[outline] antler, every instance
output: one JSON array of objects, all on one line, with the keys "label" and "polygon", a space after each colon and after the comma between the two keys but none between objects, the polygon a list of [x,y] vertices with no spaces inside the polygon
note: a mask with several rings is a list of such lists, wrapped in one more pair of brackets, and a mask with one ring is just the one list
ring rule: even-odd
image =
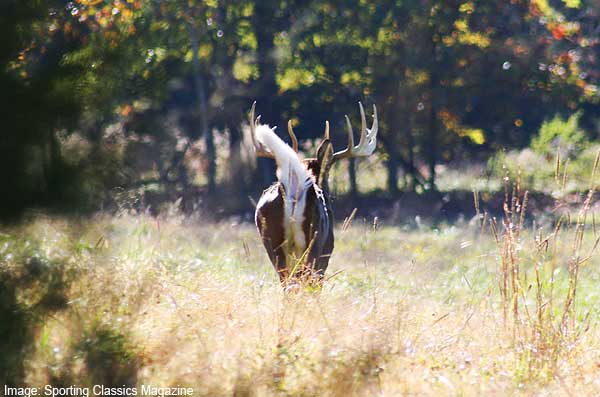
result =
[{"label": "antler", "polygon": [[337,152],[333,154],[332,161],[337,161],[345,158],[358,157],[365,157],[372,154],[376,146],[376,138],[378,130],[378,125],[377,110],[375,105],[373,105],[374,112],[373,116],[374,118],[372,126],[369,130],[366,126],[366,119],[364,109],[360,101],[359,105],[361,116],[361,133],[359,142],[357,146],[354,146],[354,140],[352,127],[349,119],[347,115],[345,116],[346,120],[348,136],[348,145],[346,149]]},{"label": "antler", "polygon": [[[261,116],[255,117],[255,111],[256,101],[254,101],[250,111],[249,120],[251,132],[251,136],[257,157],[262,157],[274,159],[274,155],[259,142],[257,140],[255,134],[255,128],[259,125]],[[292,124],[291,119],[288,123],[288,132],[292,141],[292,146],[294,151],[298,153],[298,142],[292,128]]]},{"label": "antler", "polygon": [[251,132],[251,137],[255,151],[257,157],[261,157],[273,159],[275,158],[274,155],[259,142],[257,140],[255,134],[256,127],[259,125],[261,116],[255,117],[255,109],[256,101],[254,101],[251,110],[249,117],[250,128]]},{"label": "antler", "polygon": [[288,132],[292,141],[292,145],[293,149],[297,154],[298,151],[298,142],[295,134],[292,127],[292,120],[289,120],[288,123]]},{"label": "antler", "polygon": [[[298,142],[295,134],[292,127],[292,120],[288,120],[288,132],[292,141],[292,146],[295,152],[298,152]],[[327,120],[326,122],[324,134],[324,139],[329,139],[329,123]]]}]

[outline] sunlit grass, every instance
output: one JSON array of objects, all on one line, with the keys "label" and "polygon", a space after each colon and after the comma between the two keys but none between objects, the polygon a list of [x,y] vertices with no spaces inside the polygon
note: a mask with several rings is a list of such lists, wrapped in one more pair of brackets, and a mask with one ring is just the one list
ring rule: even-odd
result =
[{"label": "sunlit grass", "polygon": [[557,151],[544,154],[538,153],[528,148],[519,151],[499,152],[488,161],[487,170],[489,174],[494,176],[491,180],[498,180],[507,175],[513,180],[520,179],[521,188],[536,192],[542,192],[557,198],[562,198],[567,195],[586,190],[589,186],[596,157],[600,149],[600,145],[593,144],[575,154],[568,156]]},{"label": "sunlit grass", "polygon": [[[60,219],[38,216],[22,225],[3,229],[0,241],[2,272],[21,284],[14,299],[23,313],[38,313],[24,322],[33,332],[21,352],[25,384],[188,385],[194,387],[195,395],[390,395],[461,395],[504,394],[593,395],[599,392],[598,358],[600,354],[598,260],[592,256],[581,269],[575,320],[580,333],[564,348],[557,349],[556,365],[531,368],[529,362],[541,357],[528,349],[526,334],[517,339],[503,318],[500,288],[502,255],[490,231],[475,219],[472,223],[438,228],[406,229],[381,225],[375,228],[370,220],[356,220],[347,231],[337,230],[335,253],[326,275],[330,277],[321,292],[283,294],[253,225],[230,223],[210,224],[198,219],[186,219],[173,212],[157,218],[142,214],[100,215],[91,219]],[[522,255],[522,308],[535,311],[534,262],[539,256],[532,232],[525,228],[516,247]],[[555,255],[554,299],[561,303],[568,288],[567,267],[572,234],[566,228]],[[39,306],[58,271],[69,276],[60,279],[65,302],[50,310],[48,306]],[[586,233],[583,251],[592,249],[594,232]],[[36,258],[39,268],[31,269],[32,258]],[[26,277],[38,277],[37,281],[28,282]]]}]

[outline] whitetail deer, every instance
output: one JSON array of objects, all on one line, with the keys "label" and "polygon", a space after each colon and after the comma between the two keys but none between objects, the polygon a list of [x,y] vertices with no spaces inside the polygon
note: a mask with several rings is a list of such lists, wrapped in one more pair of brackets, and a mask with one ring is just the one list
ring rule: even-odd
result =
[{"label": "whitetail deer", "polygon": [[359,103],[362,124],[359,143],[355,147],[352,127],[349,119],[346,115],[348,142],[347,148],[334,153],[329,134],[329,124],[326,120],[323,142],[318,146],[316,158],[300,159],[298,152],[298,142],[292,128],[291,119],[288,123],[288,132],[292,141],[292,148],[283,142],[268,125],[260,124],[260,116],[255,118],[255,102],[252,106],[250,114],[251,135],[257,157],[270,158],[276,160],[278,181],[264,191],[256,207],[255,221],[268,255],[283,284],[301,279],[321,282],[334,247],[333,225],[334,221],[329,195],[328,174],[334,162],[345,158],[370,156],[375,148],[378,128],[377,109],[373,105],[373,126],[368,130],[363,105]]}]

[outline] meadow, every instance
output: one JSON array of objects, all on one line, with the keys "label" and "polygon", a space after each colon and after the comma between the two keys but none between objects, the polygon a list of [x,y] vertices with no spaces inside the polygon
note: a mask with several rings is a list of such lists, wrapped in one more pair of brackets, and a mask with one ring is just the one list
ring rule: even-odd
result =
[{"label": "meadow", "polygon": [[52,216],[34,212],[18,225],[2,227],[0,235],[0,317],[6,320],[0,326],[4,349],[0,362],[1,383],[16,385],[139,387],[143,385],[192,387],[197,396],[499,395],[597,395],[600,391],[599,260],[594,254],[598,239],[590,198],[581,210],[541,224],[522,216],[527,197],[520,195],[508,200],[504,219],[491,219],[484,214],[450,225],[388,225],[377,219],[355,219],[336,228],[336,246],[323,289],[283,293],[252,223],[208,222],[201,215],[184,217],[173,207],[157,216],[129,211],[86,218]]},{"label": "meadow", "polygon": [[[49,1],[0,1],[0,106],[3,121],[0,148],[0,397],[55,391],[61,397],[89,391],[93,395],[167,395],[167,387],[192,388],[194,396],[600,396],[600,273],[597,189],[600,158],[600,0],[464,1],[192,1],[92,0]],[[331,199],[335,221],[336,246],[323,282],[282,288],[253,224],[253,213],[262,191],[277,177],[306,182],[285,170],[287,161],[272,161],[253,132],[253,109],[286,142],[296,146],[286,126],[296,131],[301,159],[318,158],[318,182]],[[298,247],[324,239],[323,228]]]}]

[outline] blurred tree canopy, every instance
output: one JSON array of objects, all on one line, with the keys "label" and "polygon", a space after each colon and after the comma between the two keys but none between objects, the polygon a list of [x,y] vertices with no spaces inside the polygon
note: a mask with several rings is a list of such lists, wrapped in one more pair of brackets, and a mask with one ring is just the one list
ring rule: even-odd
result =
[{"label": "blurred tree canopy", "polygon": [[[29,206],[61,203],[83,208],[100,208],[117,190],[142,188],[189,194],[236,192],[242,197],[270,177],[269,164],[256,163],[243,139],[248,109],[255,99],[263,120],[282,129],[291,118],[302,141],[308,144],[321,136],[325,120],[331,120],[335,147],[344,146],[343,115],[357,116],[357,101],[378,106],[380,117],[380,153],[386,164],[388,192],[435,189],[437,165],[460,159],[482,160],[500,148],[517,148],[528,144],[543,122],[559,114],[567,117],[581,110],[581,124],[595,126],[599,113],[600,0],[454,1],[427,0],[375,2],[359,0],[260,0],[160,1],[144,0],[6,0],[0,3],[0,108],[2,119],[0,142],[0,168],[4,174],[0,204],[4,215]],[[349,168],[351,191],[356,194],[354,163]]]}]

